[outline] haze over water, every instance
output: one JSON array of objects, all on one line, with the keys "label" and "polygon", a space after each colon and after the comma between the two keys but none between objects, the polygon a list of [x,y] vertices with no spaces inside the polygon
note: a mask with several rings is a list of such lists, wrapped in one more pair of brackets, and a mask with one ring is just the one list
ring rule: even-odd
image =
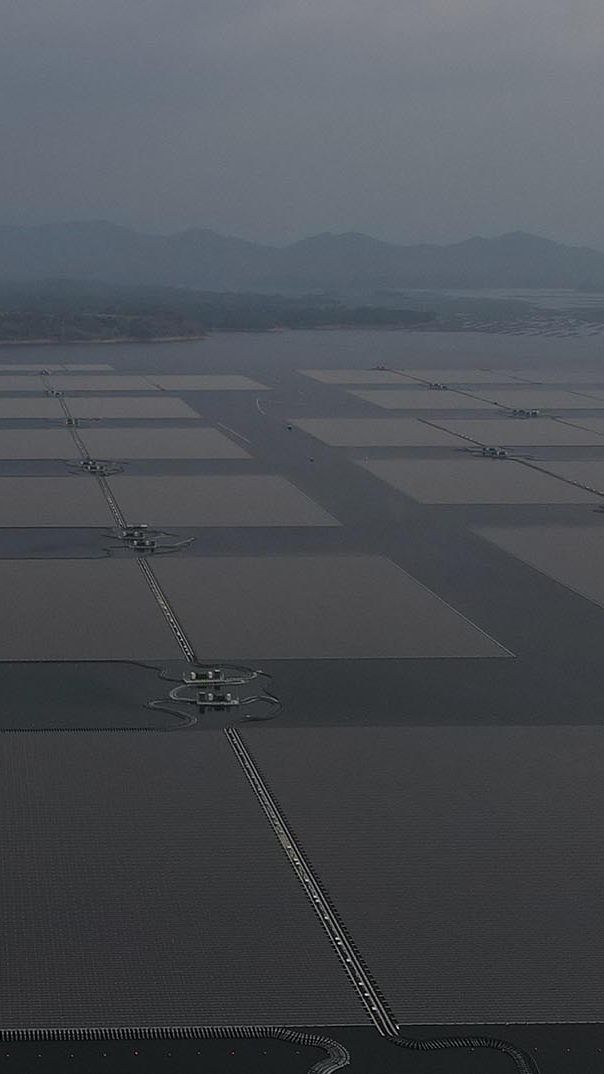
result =
[{"label": "haze over water", "polygon": [[109,362],[118,372],[130,369],[161,371],[244,371],[251,365],[259,372],[264,367],[278,377],[279,369],[347,367],[367,368],[382,363],[398,366],[433,363],[461,367],[511,367],[576,364],[597,365],[604,357],[604,347],[601,338],[562,339],[494,334],[396,331],[325,330],[258,333],[217,334],[201,341],[177,343],[48,346],[5,348],[0,352],[0,360],[49,363],[68,361]]}]

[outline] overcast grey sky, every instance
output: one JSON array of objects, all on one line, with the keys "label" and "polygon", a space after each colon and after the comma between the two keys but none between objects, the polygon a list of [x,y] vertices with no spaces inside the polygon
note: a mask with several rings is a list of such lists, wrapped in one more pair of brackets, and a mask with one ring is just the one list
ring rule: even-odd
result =
[{"label": "overcast grey sky", "polygon": [[602,103],[604,99],[604,9],[601,0],[4,0],[0,20],[0,221],[17,223],[96,218],[162,231],[200,225],[258,240],[285,241],[325,230],[357,230],[395,241],[454,241],[474,233],[489,235],[519,228],[604,248]]}]

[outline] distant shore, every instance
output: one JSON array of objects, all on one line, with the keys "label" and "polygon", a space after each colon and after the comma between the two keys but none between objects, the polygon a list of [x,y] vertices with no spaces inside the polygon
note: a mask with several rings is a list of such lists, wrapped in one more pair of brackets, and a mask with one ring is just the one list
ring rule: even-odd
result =
[{"label": "distant shore", "polygon": [[604,319],[580,322],[555,313],[546,317],[540,310],[537,317],[520,320],[437,320],[424,324],[378,324],[348,323],[237,329],[218,329],[192,335],[155,336],[149,337],[128,336],[107,338],[99,337],[84,339],[53,338],[45,337],[33,339],[0,339],[0,347],[15,348],[47,346],[62,347],[110,346],[135,344],[139,346],[148,345],[200,342],[225,334],[248,335],[271,335],[283,333],[309,332],[332,333],[348,332],[455,333],[504,335],[514,337],[586,339],[604,335]]},{"label": "distant shore", "polygon": [[90,344],[99,345],[97,344],[109,345],[129,343],[167,343],[199,341],[208,338],[211,333],[206,333],[201,335],[185,336],[135,337],[106,338],[74,339],[54,338],[0,340],[0,347],[31,346],[85,346]]},{"label": "distant shore", "polygon": [[249,335],[269,335],[288,332],[307,331],[329,332],[350,331],[382,331],[386,332],[399,331],[421,330],[425,327],[421,325],[408,326],[399,324],[385,325],[359,324],[339,324],[337,325],[310,325],[297,328],[292,327],[235,329],[207,332],[202,334],[179,336],[133,337],[124,337],[77,339],[51,338],[0,340],[0,347],[37,346],[72,346],[138,344],[192,342],[205,340],[212,337],[226,334]]}]

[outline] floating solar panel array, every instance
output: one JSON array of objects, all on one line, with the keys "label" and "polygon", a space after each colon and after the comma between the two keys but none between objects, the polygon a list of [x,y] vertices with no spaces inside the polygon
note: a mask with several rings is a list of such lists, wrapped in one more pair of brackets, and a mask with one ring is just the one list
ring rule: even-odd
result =
[{"label": "floating solar panel array", "polygon": [[[463,517],[460,533],[494,556],[512,557],[596,604],[604,604],[598,508],[604,495],[604,459],[575,457],[572,451],[604,446],[604,386],[581,378],[523,382],[519,369],[305,369],[307,394],[337,401],[335,416],[301,410],[270,428],[294,446],[265,466],[265,421],[256,446],[255,394],[270,390],[252,377],[231,373],[119,374],[104,364],[0,367],[0,537],[10,551],[0,562],[5,629],[0,635],[0,662],[74,664],[86,676],[89,665],[138,663],[169,701],[205,697],[217,688],[231,716],[220,667],[245,667],[253,679],[269,661],[285,668],[289,683],[363,668],[375,686],[362,728],[339,712],[341,726],[246,728],[240,739],[178,719],[183,713],[147,699],[159,733],[5,735],[0,753],[0,893],[6,937],[0,996],[0,1031],[171,1027],[176,1031],[220,1025],[379,1025],[380,1011],[341,955],[345,937],[392,1023],[601,1020],[598,912],[602,739],[599,729],[379,726],[381,668],[397,668],[401,722],[414,722],[414,709],[400,683],[413,663],[433,661],[444,682],[456,682],[451,665],[471,679],[478,665],[499,685],[514,675],[514,653],[464,613],[441,596],[441,584],[456,592],[441,563],[433,590],[406,568],[406,559],[425,564],[417,537],[406,546],[405,517],[428,519],[421,541],[438,559],[446,542],[430,544],[430,520],[448,514]],[[8,530],[39,531],[51,548],[52,531],[88,529],[85,555],[13,557]],[[511,457],[503,448],[571,448],[570,459]],[[357,531],[331,512],[328,478],[335,483],[343,517],[368,515]],[[228,415],[254,412],[243,433],[216,420],[222,405]],[[310,466],[307,435],[334,469]],[[542,507],[570,515],[557,524],[533,521]],[[529,521],[506,526],[508,505],[521,505]],[[501,445],[501,458],[475,457],[467,448]],[[451,692],[451,724],[469,716]],[[304,860],[295,857],[287,822],[302,840]],[[522,408],[548,412],[531,418],[511,417]],[[468,504],[474,531],[462,531]],[[169,530],[172,546],[153,543]]]}]

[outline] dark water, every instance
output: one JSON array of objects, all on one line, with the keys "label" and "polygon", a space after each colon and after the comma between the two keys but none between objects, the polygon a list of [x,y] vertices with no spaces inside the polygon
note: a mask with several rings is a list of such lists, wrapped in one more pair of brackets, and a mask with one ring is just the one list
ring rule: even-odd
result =
[{"label": "dark water", "polygon": [[495,367],[505,365],[512,368],[571,363],[598,366],[604,359],[601,339],[566,340],[473,333],[446,333],[344,330],[340,331],[291,331],[251,334],[221,334],[191,343],[113,344],[23,347],[0,347],[0,363],[107,362],[120,371],[171,371],[244,372],[266,370],[278,378],[280,371],[299,368],[366,367],[381,362],[414,365],[433,363],[456,367]]},{"label": "dark water", "polygon": [[[564,340],[472,334],[330,331],[218,336],[194,343],[0,348],[0,362],[109,362],[117,372],[244,372],[275,389],[257,400],[254,393],[187,393],[187,401],[207,420],[238,431],[251,441],[252,468],[284,475],[343,523],[342,529],[323,532],[199,530],[192,554],[265,554],[294,551],[355,552],[387,555],[522,657],[518,662],[474,661],[421,661],[275,661],[267,666],[285,706],[284,723],[345,725],[377,718],[383,723],[600,723],[604,682],[604,626],[600,610],[470,535],[467,526],[498,522],[504,509],[459,507],[434,509],[395,494],[350,463],[349,454],[331,450],[297,431],[286,433],[287,417],[376,416],[374,408],[348,395],[343,387],[324,387],[296,373],[303,368],[365,368],[379,364],[402,367],[546,369],[550,366],[591,367],[604,379],[604,352],[598,339]],[[29,665],[25,684],[22,665],[1,665],[3,726],[65,726],[148,723],[143,701],[158,689],[154,671],[122,665]],[[165,1043],[132,1045],[30,1045],[0,1047],[7,1070],[192,1072],[304,1073],[319,1056],[295,1051],[283,1044]],[[513,1069],[509,1060],[495,1054],[458,1052],[424,1056],[395,1051],[371,1030],[328,1030],[353,1050],[352,1074],[445,1074],[502,1074]],[[537,1054],[543,1074],[600,1073],[604,1065],[604,1034],[598,1026],[499,1027],[490,1028]],[[105,554],[95,534],[89,531],[0,531],[0,555],[82,556]],[[585,517],[577,507],[507,509],[506,520],[575,522]],[[189,473],[197,464],[138,464],[135,472]],[[59,472],[53,462],[35,472]],[[200,473],[215,468],[210,461],[199,465]],[[9,472],[30,472],[21,463]]]}]

